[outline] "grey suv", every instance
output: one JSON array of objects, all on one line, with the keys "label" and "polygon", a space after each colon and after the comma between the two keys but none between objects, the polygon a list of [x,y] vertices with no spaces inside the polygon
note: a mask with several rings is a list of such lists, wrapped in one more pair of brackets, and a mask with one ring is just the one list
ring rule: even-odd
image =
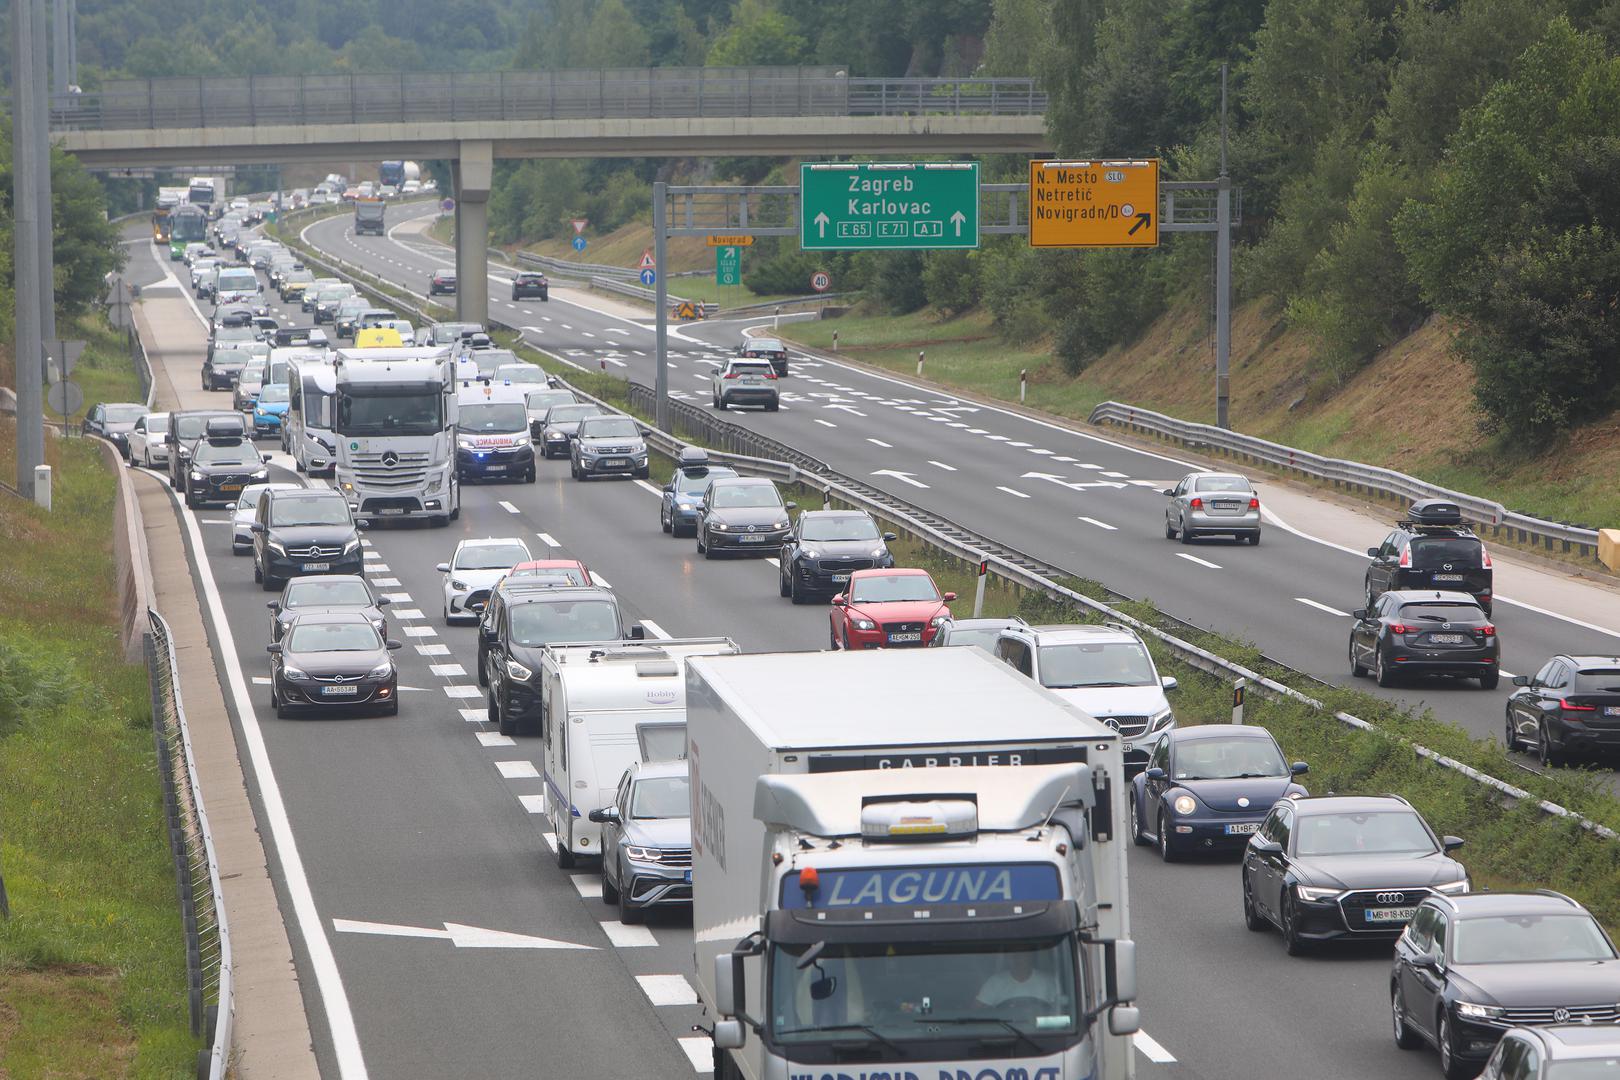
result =
[{"label": "grey suv", "polygon": [[589,821],[602,825],[602,900],[608,904],[618,904],[622,923],[641,922],[646,909],[657,906],[689,906],[692,899],[692,849],[688,765],[683,761],[637,763],[627,770],[618,784],[613,805],[588,812]]},{"label": "grey suv", "polygon": [[639,427],[631,417],[622,415],[588,417],[581,420],[576,437],[570,441],[571,472],[575,480],[585,480],[597,476],[619,474],[646,480],[650,475],[647,448]]}]

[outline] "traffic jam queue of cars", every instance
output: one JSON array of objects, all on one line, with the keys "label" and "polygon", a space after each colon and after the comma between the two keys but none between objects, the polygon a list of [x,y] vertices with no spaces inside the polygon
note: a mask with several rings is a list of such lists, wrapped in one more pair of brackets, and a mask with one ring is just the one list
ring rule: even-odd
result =
[{"label": "traffic jam queue of cars", "polygon": [[[890,533],[860,510],[799,510],[775,485],[685,448],[659,491],[658,528],[706,557],[772,555],[784,601],[827,604],[828,648],[820,652],[748,655],[727,637],[650,640],[582,561],[536,558],[522,537],[463,538],[440,564],[443,622],[469,626],[490,720],[503,735],[535,738],[552,797],[546,810],[562,868],[589,860],[601,871],[601,896],[629,924],[658,909],[690,909],[696,940],[698,997],[712,1020],[717,1077],[875,1064],[923,1075],[1128,1077],[1135,1030],[1135,947],[1125,932],[1124,838],[1164,859],[1234,859],[1243,925],[1296,955],[1347,942],[1390,942],[1389,1029],[1401,1049],[1432,1047],[1447,1078],[1620,1078],[1620,955],[1602,926],[1573,899],[1551,892],[1474,892],[1459,837],[1438,835],[1412,804],[1394,794],[1311,794],[1308,772],[1262,727],[1177,724],[1174,691],[1136,631],[1123,624],[1032,626],[1017,618],[959,620],[927,571],[897,565]],[[388,424],[404,429],[418,408],[452,420],[442,452],[455,481],[535,481],[543,459],[567,458],[572,478],[648,477],[653,467],[636,421],[575,397],[465,323],[427,327],[421,349],[331,349],[323,333],[254,324],[251,302],[218,305],[210,353],[261,341],[240,369],[257,391],[237,407],[158,414],[114,403],[93,407],[84,424],[144,467],[163,468],[189,505],[230,505],[233,547],[268,593],[269,702],[280,717],[332,710],[399,711],[386,598],[365,577],[359,526],[384,512],[338,485],[273,484],[252,437],[312,431],[342,446],[355,425],[382,423],[343,369],[386,359],[390,367],[430,359],[428,399],[389,397]],[[1350,672],[1389,683],[1424,674],[1497,686],[1500,645],[1491,620],[1492,562],[1453,503],[1416,502],[1371,556],[1347,643]],[[1620,742],[1620,658],[1556,656],[1507,702],[1506,740],[1553,763]],[[1185,544],[1213,535],[1260,543],[1259,495],[1241,474],[1196,471],[1166,491],[1165,538]],[[786,375],[786,350],[759,339],[715,373],[715,405],[765,404],[756,392]],[[390,328],[395,313],[335,294],[331,320],[353,319],[351,333]],[[244,235],[238,240],[312,300],[328,289]],[[355,395],[341,409],[313,372],[328,371]],[[845,687],[836,715],[817,706],[817,687]],[[336,453],[336,477],[362,477],[365,464]]]}]

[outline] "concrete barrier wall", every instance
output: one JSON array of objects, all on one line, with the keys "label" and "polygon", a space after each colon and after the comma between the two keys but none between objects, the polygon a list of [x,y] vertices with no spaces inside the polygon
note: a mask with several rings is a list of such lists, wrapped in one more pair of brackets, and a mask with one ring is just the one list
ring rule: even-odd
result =
[{"label": "concrete barrier wall", "polygon": [[152,575],[144,528],[135,491],[130,476],[116,447],[110,442],[98,439],[107,467],[113,471],[117,484],[114,512],[113,542],[121,644],[126,661],[133,663],[145,662],[144,637],[149,628],[148,610],[153,604]]}]

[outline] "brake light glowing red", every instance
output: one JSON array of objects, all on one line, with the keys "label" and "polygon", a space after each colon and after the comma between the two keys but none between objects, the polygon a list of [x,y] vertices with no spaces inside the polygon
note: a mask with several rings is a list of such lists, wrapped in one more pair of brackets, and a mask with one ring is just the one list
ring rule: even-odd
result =
[{"label": "brake light glowing red", "polygon": [[739,373],[732,372],[734,373],[728,373],[723,376],[723,379],[729,380],[736,379],[740,377]]},{"label": "brake light glowing red", "polygon": [[1259,509],[1260,504],[1257,497],[1252,497],[1249,501],[1249,509],[1254,510]]},{"label": "brake light glowing red", "polygon": [[1494,636],[1496,632],[1494,625],[1487,624],[1479,628],[1479,631],[1482,636],[1489,637]]},{"label": "brake light glowing red", "polygon": [[1402,551],[1399,558],[1398,565],[1403,568],[1410,568],[1411,564],[1411,552],[1409,547]]},{"label": "brake light glowing red", "polygon": [[1560,699],[1560,707],[1565,711],[1578,711],[1583,712],[1592,711],[1596,711],[1596,706],[1573,703],[1566,699]]},{"label": "brake light glowing red", "polygon": [[1483,569],[1492,569],[1493,564],[1487,550],[1481,544],[1481,564]]},{"label": "brake light glowing red", "polygon": [[1203,503],[1201,498],[1195,497],[1190,502],[1190,508],[1195,509],[1203,509]]},{"label": "brake light glowing red", "polygon": [[1416,626],[1410,626],[1399,623],[1394,623],[1389,626],[1392,633],[1399,634],[1413,633],[1417,632],[1420,628]]}]

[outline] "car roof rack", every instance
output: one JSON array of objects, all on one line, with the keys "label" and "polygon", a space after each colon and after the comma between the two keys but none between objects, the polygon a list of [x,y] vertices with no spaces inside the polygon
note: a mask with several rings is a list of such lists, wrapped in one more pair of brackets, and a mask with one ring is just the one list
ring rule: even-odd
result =
[{"label": "car roof rack", "polygon": [[1414,501],[1398,524],[1419,529],[1433,529],[1471,531],[1469,524],[1464,521],[1461,508],[1456,502],[1442,499],[1425,499]]}]

